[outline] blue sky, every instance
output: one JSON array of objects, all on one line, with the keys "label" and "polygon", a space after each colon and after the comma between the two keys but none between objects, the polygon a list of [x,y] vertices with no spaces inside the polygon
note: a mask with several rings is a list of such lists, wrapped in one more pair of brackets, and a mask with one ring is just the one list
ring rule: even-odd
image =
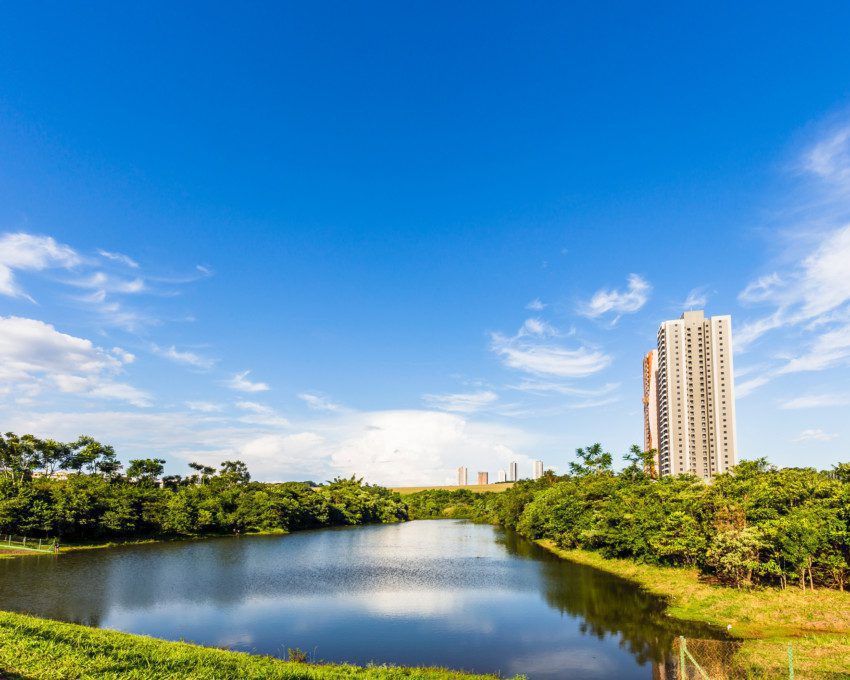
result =
[{"label": "blue sky", "polygon": [[259,479],[324,479],[353,472],[386,484],[452,481],[457,464],[494,472],[515,458],[526,475],[534,458],[563,471],[575,448],[598,440],[618,454],[642,438],[640,362],[660,323],[691,305],[733,317],[740,456],[825,467],[850,458],[850,43],[850,6],[837,3],[684,6],[679,3],[636,8],[582,4],[327,3],[6,5],[0,11],[0,404],[4,428],[65,439],[84,432],[114,444],[122,457],[163,456],[171,472],[185,472],[185,462],[242,458]]}]

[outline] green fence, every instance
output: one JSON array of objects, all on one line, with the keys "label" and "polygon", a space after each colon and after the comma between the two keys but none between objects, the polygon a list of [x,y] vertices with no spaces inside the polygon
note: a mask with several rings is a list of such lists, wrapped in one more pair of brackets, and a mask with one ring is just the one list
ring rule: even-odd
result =
[{"label": "green fence", "polygon": [[777,645],[775,655],[771,660],[770,668],[752,667],[737,656],[741,642],[727,640],[687,639],[681,635],[674,643],[673,666],[665,677],[680,680],[760,680],[770,678],[787,678],[795,680],[794,652],[791,645]]},{"label": "green fence", "polygon": [[0,534],[0,550],[26,551],[48,553],[56,552],[56,543],[55,539],[32,538],[8,534]]}]

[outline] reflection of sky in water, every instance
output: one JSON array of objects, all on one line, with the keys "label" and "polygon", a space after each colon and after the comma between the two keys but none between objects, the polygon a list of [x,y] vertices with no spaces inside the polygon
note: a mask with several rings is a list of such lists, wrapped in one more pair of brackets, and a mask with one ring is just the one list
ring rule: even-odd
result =
[{"label": "reflection of sky in water", "polygon": [[677,631],[667,630],[658,600],[623,582],[591,570],[558,561],[534,546],[489,526],[433,520],[399,525],[305,532],[283,537],[251,537],[139,546],[34,559],[26,571],[0,562],[0,596],[6,608],[139,633],[285,656],[287,647],[298,647],[325,661],[382,662],[416,665],[438,665],[507,674],[525,673],[531,678],[651,678],[651,662]]}]

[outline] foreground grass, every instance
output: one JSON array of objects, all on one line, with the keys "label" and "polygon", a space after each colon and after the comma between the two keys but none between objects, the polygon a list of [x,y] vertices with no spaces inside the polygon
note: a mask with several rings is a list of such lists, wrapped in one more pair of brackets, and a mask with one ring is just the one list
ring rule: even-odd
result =
[{"label": "foreground grass", "polygon": [[169,641],[42,619],[0,611],[0,678],[59,680],[92,678],[107,679],[153,680],[187,678],[202,680],[254,679],[283,680],[456,680],[493,679],[497,676],[475,675],[433,668],[408,668],[385,666],[366,667],[294,663],[267,657]]},{"label": "foreground grass", "polygon": [[402,487],[395,487],[390,490],[403,496],[423,491],[434,490],[444,490],[453,491],[464,490],[476,493],[483,493],[492,492],[497,493],[505,491],[513,487],[514,482],[505,482],[501,483],[495,483],[483,485],[472,485],[460,486],[456,485],[434,486]]},{"label": "foreground grass", "polygon": [[736,656],[737,665],[747,672],[768,677],[787,677],[787,646],[793,645],[797,678],[850,678],[850,593],[824,589],[814,591],[765,589],[736,589],[712,585],[701,580],[698,570],[654,566],[621,559],[607,559],[597,553],[581,550],[561,550],[552,541],[539,541],[540,545],[563,558],[613,573],[638,583],[649,591],[666,597],[669,602],[668,612],[673,618],[704,622],[723,627],[731,626],[730,633],[744,641]]}]

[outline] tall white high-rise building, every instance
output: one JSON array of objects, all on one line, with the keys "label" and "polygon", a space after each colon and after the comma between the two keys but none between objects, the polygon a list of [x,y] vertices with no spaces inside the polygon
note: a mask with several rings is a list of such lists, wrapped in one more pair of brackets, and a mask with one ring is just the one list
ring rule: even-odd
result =
[{"label": "tall white high-rise building", "polygon": [[684,312],[681,319],[663,322],[658,331],[657,356],[647,355],[644,360],[644,415],[645,447],[657,449],[656,465],[659,475],[689,473],[708,480],[734,466],[737,461],[736,431],[732,355],[731,316],[718,316],[707,319],[702,311]]},{"label": "tall white high-rise building", "polygon": [[468,486],[468,471],[467,467],[462,466],[457,468],[457,486]]},{"label": "tall white high-rise building", "polygon": [[499,470],[498,473],[498,481],[499,483],[503,483],[507,481],[507,474],[505,470]]},{"label": "tall white high-rise building", "polygon": [[509,466],[508,477],[508,481],[514,482],[518,480],[518,462],[511,462]]},{"label": "tall white high-rise building", "polygon": [[536,480],[542,477],[544,469],[543,468],[543,460],[535,460],[533,463],[533,470],[532,479]]}]

